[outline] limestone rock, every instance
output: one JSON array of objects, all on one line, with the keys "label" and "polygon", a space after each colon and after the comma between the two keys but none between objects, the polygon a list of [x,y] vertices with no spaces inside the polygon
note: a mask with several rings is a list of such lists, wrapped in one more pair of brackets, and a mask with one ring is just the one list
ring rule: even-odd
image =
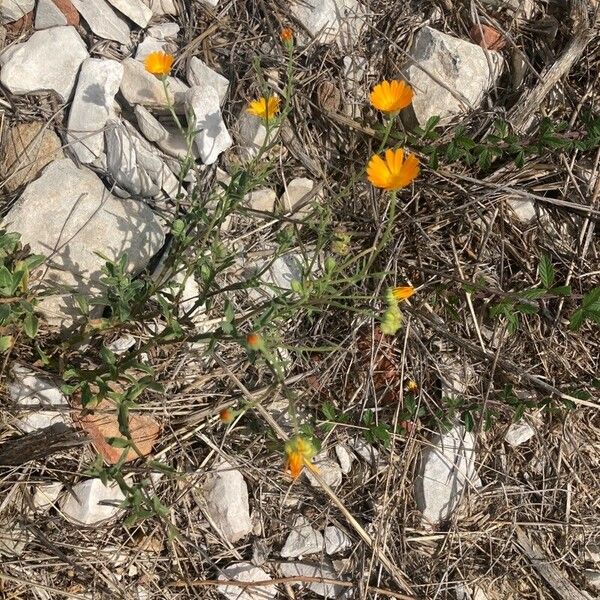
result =
[{"label": "limestone rock", "polygon": [[225,125],[220,109],[219,96],[214,88],[207,86],[194,86],[188,92],[186,102],[189,112],[195,114],[195,129],[197,133],[194,140],[201,159],[206,164],[213,164],[222,153],[232,145],[232,139]]},{"label": "limestone rock", "polygon": [[65,423],[68,404],[66,399],[55,382],[33,370],[18,364],[14,364],[11,370],[11,376],[8,386],[9,395],[19,412],[15,425],[24,432],[30,432],[46,428],[59,423]]},{"label": "limestone rock", "polygon": [[153,15],[153,11],[140,0],[108,0],[111,5],[141,28],[145,28],[148,24]]},{"label": "limestone rock", "polygon": [[160,40],[148,35],[138,46],[135,55],[135,60],[139,61],[143,63],[149,54],[156,52],[163,52],[171,54],[175,53],[177,48],[173,43],[167,40]]},{"label": "limestone rock", "polygon": [[249,208],[259,211],[273,213],[277,199],[277,195],[275,191],[269,188],[258,188],[245,195],[244,200],[244,204]]},{"label": "limestone rock", "polygon": [[10,23],[18,20],[32,11],[35,5],[35,0],[3,0],[0,12],[0,23]]},{"label": "limestone rock", "polygon": [[[139,61],[132,58],[126,58],[122,63],[124,70],[124,75],[121,84],[121,92],[129,104],[133,106],[139,104],[146,106],[167,107],[167,101],[163,85],[160,80],[153,75],[147,72],[143,64]],[[176,105],[182,105],[186,94],[189,88],[175,77],[168,77],[167,79],[170,97],[172,102]]]},{"label": "limestone rock", "polygon": [[107,171],[119,186],[134,196],[153,197],[159,194],[162,189],[171,191],[177,184],[174,176],[157,153],[137,132],[128,122],[113,120],[108,123],[105,132]]},{"label": "limestone rock", "polygon": [[525,443],[536,434],[536,430],[530,424],[525,421],[523,421],[516,423],[512,423],[506,433],[504,438],[507,443],[512,446],[515,447]]},{"label": "limestone rock", "polygon": [[300,216],[310,212],[310,203],[316,199],[314,195],[311,199],[311,194],[315,184],[314,181],[304,177],[300,177],[294,179],[287,183],[286,188],[280,199],[280,207],[286,212],[291,212]]},{"label": "limestone rock", "polygon": [[312,528],[308,520],[302,516],[298,516],[294,524],[294,528],[288,536],[284,545],[280,553],[283,558],[292,558],[319,552],[323,549],[324,541],[323,535],[318,531]]},{"label": "limestone rock", "polygon": [[[273,600],[277,595],[277,589],[275,585],[243,588],[235,586],[219,585],[216,590],[228,600]],[[261,568],[253,565],[247,562],[233,564],[228,566],[219,574],[218,579],[222,581],[226,580],[244,582],[250,582],[267,581],[272,578]]]},{"label": "limestone rock", "polygon": [[527,224],[534,220],[537,216],[536,204],[532,199],[513,198],[511,199],[507,199],[506,201],[511,211],[518,220],[525,224]]},{"label": "limestone rock", "polygon": [[216,468],[209,477],[204,489],[204,494],[208,513],[219,530],[230,543],[235,543],[250,533],[253,529],[250,515],[247,485],[241,473],[224,460]]},{"label": "limestone rock", "polygon": [[352,539],[347,534],[337,527],[333,526],[327,526],[324,531],[325,550],[328,555],[332,555],[346,550],[352,547]]},{"label": "limestone rock", "polygon": [[123,68],[120,63],[114,60],[90,58],[84,61],[82,65],[69,115],[67,138],[71,144],[70,147],[82,163],[91,163],[102,155],[104,148],[104,128],[108,120],[115,116],[114,99],[120,85],[123,75]]},{"label": "limestone rock", "polygon": [[236,126],[236,138],[239,145],[238,153],[241,159],[245,161],[249,161],[256,157],[260,149],[265,143],[267,136],[267,130],[259,118],[244,111],[238,119]]},{"label": "limestone rock", "polygon": [[[315,456],[314,464],[321,476],[328,485],[333,488],[339,486],[342,482],[342,473],[339,463],[326,456]],[[314,487],[320,487],[320,484],[309,469],[305,469],[304,472],[310,483]]]},{"label": "limestone rock", "polygon": [[56,502],[65,485],[60,482],[52,482],[47,484],[41,484],[36,487],[33,494],[32,503],[35,510],[42,512],[49,510]]},{"label": "limestone rock", "polygon": [[158,40],[170,40],[175,39],[178,34],[180,30],[180,26],[174,22],[167,21],[162,23],[157,24],[151,27],[147,31],[148,35]]},{"label": "limestone rock", "polygon": [[88,479],[77,484],[65,495],[60,503],[61,514],[69,521],[76,524],[90,526],[97,525],[116,516],[120,511],[119,505],[126,499],[116,482],[106,487],[100,479]]},{"label": "limestone rock", "polygon": [[380,453],[376,447],[368,443],[361,438],[357,438],[349,441],[348,444],[353,451],[361,458],[372,467],[376,467]]},{"label": "limestone rock", "polygon": [[596,591],[600,592],[600,571],[591,569],[586,569],[582,572],[587,583],[590,587]]},{"label": "limestone rock", "polygon": [[37,177],[44,167],[55,159],[63,158],[60,139],[52,129],[46,128],[42,122],[32,122],[28,123],[20,123],[12,127],[7,134],[3,150],[4,156],[0,164],[0,178],[6,179],[5,188],[9,193],[13,192],[23,185],[28,183]]},{"label": "limestone rock", "polygon": [[110,5],[106,0],[94,0],[92,3],[87,0],[70,0],[87,23],[94,34],[101,38],[109,40],[113,40],[125,45],[130,44],[130,30],[128,24],[121,16],[117,15]]},{"label": "limestone rock", "polygon": [[[279,567],[283,577],[306,577],[338,580],[339,576],[328,562],[322,561],[318,564],[303,562],[291,562],[279,564]],[[340,600],[344,600],[352,597],[352,589],[338,585],[327,583],[294,583],[291,585],[300,585],[305,586],[314,593],[325,598]]]},{"label": "limestone rock", "polygon": [[136,344],[136,339],[130,334],[126,333],[107,345],[108,349],[115,354],[120,355],[126,353],[130,349]]},{"label": "limestone rock", "polygon": [[104,260],[95,253],[99,251],[114,261],[127,253],[129,272],[141,271],[164,242],[164,236],[159,220],[144,203],[117,199],[108,192],[99,178],[90,170],[77,168],[68,158],[48,164],[39,179],[29,184],[19,199],[5,217],[6,229],[21,234],[23,244],[30,244],[32,252],[51,256],[40,269],[43,273],[43,283],[47,286],[59,288],[58,294],[44,299],[40,306],[50,323],[67,328],[81,314],[70,290],[95,297],[100,291],[98,282]]},{"label": "limestone rock", "polygon": [[450,518],[466,490],[478,487],[481,483],[477,474],[475,466],[475,440],[473,435],[462,427],[457,425],[448,432],[443,434],[436,434],[429,445],[422,450],[419,470],[415,482],[415,497],[417,505],[427,523],[435,525]]},{"label": "limestone rock", "polygon": [[6,50],[0,57],[2,68],[0,72],[0,81],[12,93],[18,95],[51,91],[56,92],[62,102],[68,101],[74,86],[81,63],[89,56],[84,42],[73,27],[53,27],[53,28],[37,31],[25,42]]},{"label": "limestone rock", "polygon": [[341,444],[337,444],[334,449],[341,469],[342,474],[349,474],[351,470],[354,457],[348,450],[345,446]]},{"label": "limestone rock", "polygon": [[70,0],[52,0],[54,3],[64,15],[67,20],[67,24],[76,27],[78,27],[80,23],[80,17],[79,13],[75,8]]},{"label": "limestone rock", "polygon": [[38,0],[38,3],[36,11],[34,28],[39,30],[57,26],[64,26],[68,25],[67,18],[52,0]]},{"label": "limestone rock", "polygon": [[228,93],[229,82],[226,78],[209,67],[201,60],[196,57],[192,57],[189,61],[187,67],[187,77],[188,83],[192,86],[206,86],[213,87],[217,92],[219,99],[219,103],[222,105]]},{"label": "limestone rock", "polygon": [[150,8],[155,16],[170,15],[178,15],[178,10],[176,4],[174,0],[143,0],[146,5]]},{"label": "limestone rock", "polygon": [[[410,53],[411,59],[403,71],[415,92],[412,104],[412,110],[418,123],[423,126],[431,116],[441,116],[441,124],[447,124],[453,117],[480,105],[485,94],[499,76],[503,65],[503,57],[495,52],[486,52],[476,44],[447,35],[425,25],[416,33]],[[410,107],[404,113],[410,115]]]}]

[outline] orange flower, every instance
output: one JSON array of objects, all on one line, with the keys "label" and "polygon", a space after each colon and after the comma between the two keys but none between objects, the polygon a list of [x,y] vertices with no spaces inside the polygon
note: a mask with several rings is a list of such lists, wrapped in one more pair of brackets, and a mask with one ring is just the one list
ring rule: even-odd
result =
[{"label": "orange flower", "polygon": [[263,346],[263,339],[259,334],[255,333],[249,333],[246,338],[246,342],[249,348],[253,350],[260,350]]},{"label": "orange flower", "polygon": [[222,423],[227,424],[228,424],[232,423],[236,416],[235,411],[234,411],[230,408],[226,408],[222,410],[221,410],[219,414],[220,419]]},{"label": "orange flower", "polygon": [[145,67],[148,72],[160,78],[165,78],[170,73],[174,60],[174,56],[160,51],[153,52],[148,55],[145,60]]},{"label": "orange flower", "polygon": [[286,468],[294,479],[298,477],[302,471],[305,465],[312,466],[311,460],[317,451],[315,447],[310,440],[300,435],[296,435],[287,442],[285,446],[286,458]]},{"label": "orange flower", "polygon": [[407,186],[419,175],[420,170],[418,158],[411,154],[404,158],[404,151],[401,149],[396,150],[388,149],[385,153],[385,161],[378,155],[372,156],[367,166],[367,175],[370,182],[376,187],[388,190],[397,190]]},{"label": "orange flower", "polygon": [[286,462],[286,468],[290,473],[293,479],[296,479],[301,473],[303,469],[304,465],[304,457],[298,452],[293,452],[288,454]]},{"label": "orange flower", "polygon": [[413,90],[405,81],[398,80],[389,81],[386,80],[376,85],[371,92],[370,97],[371,104],[377,109],[385,113],[395,113],[408,106],[412,102],[413,94]]},{"label": "orange flower", "polygon": [[283,28],[280,34],[280,39],[286,44],[293,42],[293,30],[290,28]]},{"label": "orange flower", "polygon": [[404,287],[399,287],[393,288],[392,293],[396,300],[401,301],[409,298],[415,293],[415,289],[409,285]]},{"label": "orange flower", "polygon": [[275,116],[279,111],[280,99],[276,96],[271,96],[267,98],[263,97],[256,100],[252,101],[247,109],[247,112],[260,118],[266,120],[268,120]]}]

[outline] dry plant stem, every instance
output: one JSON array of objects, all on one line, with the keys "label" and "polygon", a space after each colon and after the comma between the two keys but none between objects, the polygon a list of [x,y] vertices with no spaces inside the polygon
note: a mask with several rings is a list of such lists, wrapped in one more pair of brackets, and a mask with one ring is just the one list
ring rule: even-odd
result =
[{"label": "dry plant stem", "polygon": [[[368,546],[382,563],[399,586],[405,591],[411,593],[412,589],[407,578],[400,570],[381,550],[376,547],[374,541],[371,537],[349,511],[328,484],[327,484],[319,473],[313,470],[312,473],[314,477],[333,503],[340,511],[358,535]],[[255,401],[252,395],[215,351],[214,356],[216,361],[249,401],[255,403],[254,407],[268,423],[280,439],[284,442],[288,441],[289,437],[263,406]]]}]

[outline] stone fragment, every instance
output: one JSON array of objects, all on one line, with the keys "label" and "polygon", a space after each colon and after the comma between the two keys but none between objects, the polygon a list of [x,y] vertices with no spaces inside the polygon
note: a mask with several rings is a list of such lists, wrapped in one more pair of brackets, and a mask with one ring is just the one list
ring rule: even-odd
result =
[{"label": "stone fragment", "polygon": [[107,348],[112,352],[118,355],[124,354],[136,344],[136,339],[130,334],[126,333],[107,345]]},{"label": "stone fragment", "polygon": [[600,592],[600,571],[591,569],[585,569],[583,572],[584,577],[588,585],[593,589]]},{"label": "stone fragment", "polygon": [[68,100],[74,87],[81,63],[89,56],[84,42],[73,27],[53,27],[53,28],[37,31],[25,42],[8,49],[0,57],[2,68],[0,72],[0,81],[12,94],[19,95],[52,91],[56,93],[63,103]]},{"label": "stone fragment", "polygon": [[403,69],[404,75],[410,83],[415,92],[412,105],[402,113],[410,120],[411,111],[419,125],[424,125],[432,116],[441,116],[440,124],[446,124],[454,117],[480,105],[487,90],[491,87],[502,71],[503,59],[499,53],[487,53],[477,45],[451,36],[424,25],[416,34],[410,52],[411,59]]},{"label": "stone fragment", "polygon": [[120,511],[119,505],[126,499],[116,482],[106,487],[100,479],[95,478],[82,481],[73,486],[63,498],[59,505],[62,516],[69,521],[76,524],[90,526],[97,525],[116,516]]},{"label": "stone fragment", "polygon": [[527,224],[534,220],[537,216],[537,211],[535,201],[528,199],[511,198],[513,199],[507,199],[506,201],[510,209],[516,218],[523,223]]},{"label": "stone fragment", "polygon": [[214,88],[207,86],[194,86],[188,92],[186,102],[188,113],[195,115],[194,129],[198,132],[195,136],[194,140],[201,159],[206,164],[213,164],[222,153],[232,145],[232,139],[227,129],[221,113],[218,94]]},{"label": "stone fragment", "polygon": [[[315,456],[314,464],[321,476],[328,485],[333,488],[339,486],[342,482],[342,473],[339,463],[326,456]],[[320,484],[309,469],[305,469],[303,470],[312,487],[320,487]]]},{"label": "stone fragment", "polygon": [[324,531],[325,550],[328,555],[331,555],[342,552],[352,547],[352,539],[347,534],[337,527],[333,526],[327,526]]},{"label": "stone fragment", "polygon": [[109,3],[116,9],[127,17],[137,25],[142,28],[146,28],[153,15],[153,11],[140,0],[108,0]]},{"label": "stone fragment", "polygon": [[[166,107],[168,103],[162,82],[155,76],[147,72],[143,64],[133,58],[128,58],[121,62],[125,70],[120,90],[124,97],[130,105],[140,104],[145,106]],[[168,86],[171,102],[178,106],[182,105],[189,88],[175,77],[167,77]]]},{"label": "stone fragment", "polygon": [[222,105],[228,93],[229,82],[226,78],[209,67],[201,60],[197,57],[193,57],[188,61],[187,68],[187,77],[188,83],[192,86],[206,86],[213,87],[217,92],[219,99],[219,103]]},{"label": "stone fragment", "polygon": [[105,132],[107,170],[110,175],[119,186],[134,196],[151,197],[157,196],[162,189],[171,191],[177,184],[174,176],[157,153],[137,132],[128,122],[113,120],[108,123]]},{"label": "stone fragment", "polygon": [[[244,588],[230,585],[218,585],[216,590],[228,600],[273,600],[277,595],[277,590],[276,585],[260,586]],[[221,581],[229,581],[250,582],[267,581],[272,578],[261,568],[253,565],[247,562],[242,562],[230,565],[221,572],[217,578]]]},{"label": "stone fragment", "polygon": [[511,424],[504,438],[507,443],[512,446],[515,447],[525,443],[535,435],[536,431],[530,424],[525,421]]},{"label": "stone fragment", "polygon": [[341,444],[337,444],[334,449],[341,468],[342,474],[349,474],[351,470],[354,457],[348,450],[345,446]]},{"label": "stone fragment", "polygon": [[144,203],[127,200],[119,200],[110,194],[96,174],[87,169],[79,169],[68,158],[51,163],[46,167],[40,178],[29,184],[5,217],[6,229],[21,234],[23,244],[30,244],[32,252],[51,256],[40,269],[43,274],[43,284],[57,289],[55,295],[44,298],[40,304],[40,308],[50,323],[67,329],[81,315],[71,290],[92,298],[100,293],[99,278],[105,261],[95,253],[100,252],[113,261],[126,254],[128,259],[128,272],[139,272],[164,243],[164,235],[158,218]]},{"label": "stone fragment", "polygon": [[17,557],[21,556],[26,547],[33,538],[33,534],[24,526],[18,522],[13,524],[8,524],[0,529],[0,556]]},{"label": "stone fragment", "polygon": [[20,416],[15,420],[15,425],[25,433],[47,428],[58,423],[65,423],[66,419],[68,403],[65,397],[55,383],[48,377],[44,376],[33,370],[16,363],[11,370],[11,376],[8,386],[8,391],[11,399],[15,404]]},{"label": "stone fragment", "polygon": [[162,23],[155,25],[151,27],[147,30],[148,35],[158,40],[168,40],[175,39],[178,34],[180,30],[180,26],[174,22],[167,21]]},{"label": "stone fragment", "polygon": [[176,46],[171,42],[164,40],[159,40],[148,35],[138,46],[136,50],[135,59],[143,64],[148,55],[154,52],[163,52],[171,54],[174,54],[176,50]]},{"label": "stone fragment", "polygon": [[36,486],[32,499],[34,510],[43,512],[49,510],[56,502],[64,486],[61,482],[53,482],[46,484],[41,484]]},{"label": "stone fragment", "polygon": [[64,26],[68,25],[67,18],[52,0],[38,0],[38,3],[36,11],[34,28],[39,30],[57,26]]},{"label": "stone fragment", "polygon": [[255,158],[262,146],[266,143],[267,131],[259,118],[244,111],[239,118],[236,127],[236,136],[239,146],[238,153],[241,159],[245,161],[249,161]]},{"label": "stone fragment", "polygon": [[143,0],[146,5],[150,8],[155,16],[170,15],[177,15],[178,13],[177,7],[174,0]]},{"label": "stone fragment", "polygon": [[457,425],[445,434],[436,434],[429,445],[422,450],[419,471],[416,478],[414,490],[417,506],[422,513],[426,523],[436,525],[449,519],[458,505],[465,491],[479,486],[480,482],[475,466],[475,439],[471,433],[465,431],[464,427]]},{"label": "stone fragment", "polygon": [[273,213],[277,199],[277,195],[275,191],[269,188],[258,188],[245,195],[244,199],[244,203],[248,208],[259,211]]},{"label": "stone fragment", "polygon": [[348,444],[356,454],[372,467],[376,467],[379,456],[379,452],[376,447],[366,442],[361,438],[356,438],[348,441]]},{"label": "stone fragment", "polygon": [[316,196],[310,196],[314,187],[314,181],[304,177],[300,177],[294,179],[287,183],[285,191],[280,198],[280,207],[286,212],[291,212],[300,215],[307,214],[310,210],[310,203],[316,199]]},{"label": "stone fragment", "polygon": [[[327,561],[322,561],[318,564],[303,562],[293,562],[281,563],[279,567],[283,577],[294,577],[321,578],[326,579],[339,580],[340,578],[331,565]],[[340,600],[345,600],[352,596],[352,588],[342,586],[328,583],[316,583],[318,582],[306,583],[295,582],[291,584],[304,586],[316,594],[325,598]]]},{"label": "stone fragment", "polygon": [[5,180],[5,190],[10,193],[33,180],[38,176],[45,166],[54,160],[64,157],[61,147],[61,141],[54,131],[45,127],[43,122],[30,122],[16,124],[8,131],[3,148],[4,155],[0,164],[0,178]]},{"label": "stone fragment", "polygon": [[304,516],[298,516],[294,524],[294,528],[288,536],[280,554],[284,558],[292,558],[319,552],[323,549],[324,539],[322,534],[311,527],[310,523]]},{"label": "stone fragment", "polygon": [[52,0],[54,3],[64,15],[67,20],[67,24],[76,27],[78,27],[80,23],[80,17],[79,13],[75,8],[70,0]]},{"label": "stone fragment", "polygon": [[249,534],[252,530],[252,523],[250,516],[248,493],[247,485],[241,473],[224,460],[214,470],[210,475],[204,488],[204,495],[206,502],[208,514],[221,534],[231,543],[235,543]]},{"label": "stone fragment", "polygon": [[101,38],[109,40],[113,40],[125,45],[130,44],[130,30],[128,24],[122,17],[118,16],[106,0],[94,0],[92,3],[87,0],[70,0],[87,23],[94,34]]},{"label": "stone fragment", "polygon": [[[111,438],[126,440],[120,432],[118,413],[114,404],[111,401],[104,399],[94,409],[84,414],[79,410],[73,412],[73,421],[80,426],[91,440],[95,449],[109,465],[114,465],[120,460],[124,452],[123,448],[113,446],[107,440]],[[146,456],[151,453],[160,431],[160,424],[153,418],[144,414],[130,413],[128,424],[132,440],[140,454],[132,448],[128,448],[124,461],[126,463],[135,460],[141,456]]]},{"label": "stone fragment", "polygon": [[71,149],[82,163],[91,163],[102,155],[104,151],[104,129],[108,120],[115,117],[114,100],[123,76],[123,67],[116,60],[89,58],[82,63],[81,69],[69,114],[67,137]]},{"label": "stone fragment", "polygon": [[18,20],[33,10],[35,5],[35,0],[2,0],[2,5],[0,11],[0,23],[10,23]]}]

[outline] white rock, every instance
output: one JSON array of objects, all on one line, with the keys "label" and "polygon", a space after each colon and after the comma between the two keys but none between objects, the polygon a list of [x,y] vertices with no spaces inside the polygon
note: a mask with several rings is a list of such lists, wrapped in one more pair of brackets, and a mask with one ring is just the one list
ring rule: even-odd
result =
[{"label": "white rock", "polygon": [[34,25],[35,29],[40,30],[58,26],[66,26],[68,23],[67,19],[52,0],[38,0]]},{"label": "white rock", "polygon": [[87,0],[71,0],[72,3],[87,23],[94,34],[101,38],[109,40],[113,40],[125,45],[130,44],[130,29],[126,22],[122,17],[118,16],[106,0],[94,0],[92,3]]},{"label": "white rock", "polygon": [[4,555],[9,557],[20,556],[23,552],[28,544],[33,538],[33,534],[23,525],[19,523],[7,524],[0,529],[0,556]]},{"label": "white rock", "polygon": [[[229,585],[217,585],[217,591],[229,600],[273,600],[277,595],[277,589],[275,585],[251,587],[245,588]],[[231,581],[248,582],[268,581],[272,578],[261,568],[246,562],[229,565],[217,576],[220,581],[227,580]]]},{"label": "white rock", "polygon": [[[166,107],[168,103],[162,82],[155,76],[147,72],[143,64],[133,58],[128,58],[121,62],[125,70],[120,90],[127,102],[132,106],[139,104],[146,106]],[[177,105],[183,104],[188,87],[177,78],[168,76],[167,81],[171,102]]]},{"label": "white rock", "polygon": [[[496,52],[485,52],[480,46],[464,40],[453,37],[424,25],[416,34],[410,52],[412,59],[403,70],[405,75],[415,91],[412,106],[416,119],[420,125],[424,125],[431,116],[441,116],[441,124],[446,124],[455,116],[480,105],[486,92],[501,73],[503,62],[502,56]],[[446,86],[445,88],[424,71],[421,67]],[[447,88],[454,91],[453,95]],[[488,58],[492,68],[488,64]]]},{"label": "white rock", "polygon": [[8,386],[9,395],[21,413],[15,423],[18,428],[25,432],[30,432],[49,427],[56,424],[66,422],[68,413],[68,405],[67,400],[55,383],[48,377],[44,377],[37,372],[18,364],[14,364],[11,370],[11,376]]},{"label": "white rock", "polygon": [[536,218],[537,214],[536,205],[533,200],[527,199],[512,198],[506,200],[507,203],[512,212],[518,220],[525,224],[529,223]]},{"label": "white rock", "polygon": [[160,40],[150,36],[147,36],[138,46],[136,50],[135,59],[143,64],[149,54],[156,52],[174,53],[175,49],[172,43],[166,40]]},{"label": "white rock", "polygon": [[340,45],[344,48],[349,48],[355,43],[364,26],[364,15],[360,3],[356,0],[310,0],[301,2],[295,2],[292,6],[291,11],[295,18],[299,20],[312,37],[318,37],[320,42],[327,44],[333,41],[340,35]]},{"label": "white rock", "polygon": [[460,396],[466,393],[474,375],[472,368],[466,363],[458,361],[455,354],[444,353],[439,360],[440,365],[441,379],[442,397],[451,397]]},{"label": "white rock", "polygon": [[344,445],[337,444],[334,449],[338,460],[340,465],[341,470],[343,474],[348,474],[351,472],[352,464],[354,460],[354,457],[348,450]]},{"label": "white rock", "polygon": [[245,205],[254,210],[272,213],[274,210],[277,199],[277,195],[275,191],[269,188],[258,188],[245,195],[244,200]]},{"label": "white rock", "polygon": [[44,299],[39,305],[51,324],[67,327],[81,314],[73,298],[71,288],[91,298],[99,293],[98,281],[105,261],[95,253],[99,251],[114,261],[126,253],[128,258],[128,272],[139,272],[164,243],[164,236],[158,217],[142,202],[117,199],[108,192],[96,174],[87,169],[79,169],[68,158],[50,163],[36,181],[30,183],[5,217],[5,225],[8,231],[15,231],[21,234],[23,244],[30,244],[32,252],[52,256],[43,267],[45,285],[66,289]]},{"label": "white rock", "polygon": [[334,526],[327,526],[324,531],[325,550],[328,555],[331,555],[342,552],[353,546],[352,540],[345,532]]},{"label": "white rock", "polygon": [[36,487],[33,495],[32,502],[35,510],[42,511],[48,511],[55,503],[64,487],[64,485],[60,482],[53,482],[48,484],[42,484]]},{"label": "white rock", "polygon": [[600,543],[596,543],[590,542],[592,543],[588,543],[584,550],[584,559],[593,563],[600,564]]},{"label": "white rock", "polygon": [[378,449],[361,438],[356,438],[348,441],[348,445],[366,462],[372,467],[376,466],[378,461],[379,453]]},{"label": "white rock", "polygon": [[197,57],[193,57],[188,61],[187,68],[187,77],[188,83],[192,86],[206,86],[213,87],[217,92],[219,99],[219,103],[222,105],[228,93],[229,82],[226,78],[209,67],[201,60]]},{"label": "white rock", "polygon": [[10,23],[18,20],[33,10],[35,5],[35,0],[2,0],[2,3],[0,11],[0,23]]},{"label": "white rock", "polygon": [[[301,562],[280,563],[279,567],[283,577],[306,577],[339,580],[339,577],[335,570],[324,560],[320,564],[316,564]],[[306,584],[293,582],[292,585],[303,585],[316,594],[329,599],[343,600],[352,597],[352,588],[327,583],[310,583]]]},{"label": "white rock", "polygon": [[72,523],[89,526],[98,524],[114,517],[120,512],[119,505],[126,499],[116,482],[106,487],[99,478],[85,480],[78,483],[65,495],[60,503],[60,510],[63,517]]},{"label": "white rock", "polygon": [[74,27],[54,27],[41,31],[37,31],[25,42],[5,51],[0,58],[3,66],[0,72],[0,82],[16,95],[54,91],[64,103],[68,100],[72,92],[81,63],[89,56],[84,43]]},{"label": "white rock", "polygon": [[180,26],[176,23],[167,21],[150,27],[147,31],[148,35],[158,40],[168,40],[176,38],[180,30]]},{"label": "white rock", "polygon": [[204,489],[204,496],[206,501],[208,513],[219,530],[231,544],[243,538],[253,530],[250,514],[247,485],[241,473],[224,460],[216,468],[209,477]]},{"label": "white rock", "polygon": [[136,343],[136,339],[130,334],[126,333],[118,338],[106,346],[110,351],[118,355],[123,354],[133,347]]},{"label": "white rock", "polygon": [[300,214],[305,214],[310,212],[310,207],[305,205],[316,199],[316,196],[308,200],[309,197],[314,187],[314,181],[304,177],[300,177],[292,180],[286,185],[286,189],[280,199],[280,205],[285,212],[292,212]]},{"label": "white rock", "polygon": [[194,140],[202,161],[206,164],[213,164],[222,152],[229,148],[232,144],[232,139],[225,125],[220,109],[219,96],[214,88],[207,86],[194,86],[189,90],[186,100],[187,109],[196,116],[194,125],[196,133]]},{"label": "white rock", "polygon": [[262,146],[266,143],[267,131],[259,118],[244,111],[239,118],[236,127],[236,136],[239,146],[238,152],[241,159],[245,161],[249,161],[255,158]]},{"label": "white rock", "polygon": [[69,114],[67,138],[71,145],[70,147],[82,163],[90,163],[100,157],[104,151],[104,128],[108,120],[115,117],[114,100],[123,76],[123,67],[116,60],[89,58],[82,63],[77,85]]},{"label": "white rock", "polygon": [[475,442],[474,437],[470,432],[466,432],[462,426],[456,426],[447,433],[435,435],[430,445],[422,450],[420,463],[414,489],[417,506],[422,513],[425,521],[430,524],[435,525],[448,519],[457,507],[463,495],[464,491],[478,487],[481,483],[478,477],[475,466]]},{"label": "white rock", "polygon": [[507,443],[514,447],[518,446],[525,443],[535,435],[536,431],[530,424],[525,421],[511,424],[504,438]]},{"label": "white rock", "polygon": [[583,572],[584,577],[586,580],[588,585],[595,590],[600,591],[600,571],[589,569],[585,569]]},{"label": "white rock", "polygon": [[218,4],[219,0],[199,0],[204,4],[209,6],[216,7]]},{"label": "white rock", "polygon": [[150,8],[155,16],[170,15],[177,15],[178,13],[177,7],[174,0],[143,0],[146,5]]},{"label": "white rock", "polygon": [[[332,488],[339,486],[342,482],[342,472],[339,463],[325,456],[320,457],[316,457],[313,464],[315,465],[324,481]],[[304,471],[312,487],[320,487],[320,484],[309,469],[305,469]]]},{"label": "white rock", "polygon": [[294,524],[294,528],[288,536],[280,554],[284,558],[292,558],[314,553],[321,552],[324,544],[324,539],[321,533],[312,528],[308,520],[302,516],[298,516]]},{"label": "white rock", "polygon": [[112,120],[108,123],[105,133],[107,170],[116,183],[122,188],[135,196],[153,197],[159,194],[161,189],[171,190],[178,185],[174,176],[157,153],[137,132],[128,122]]},{"label": "white rock", "polygon": [[153,11],[140,0],[108,0],[110,4],[120,12],[126,16],[137,25],[142,28],[145,28],[148,24],[153,15]]},{"label": "white rock", "polygon": [[279,257],[274,260],[267,271],[263,276],[264,281],[284,290],[292,290],[292,281],[301,281],[305,262],[304,258],[300,255],[295,253],[291,253]]}]

